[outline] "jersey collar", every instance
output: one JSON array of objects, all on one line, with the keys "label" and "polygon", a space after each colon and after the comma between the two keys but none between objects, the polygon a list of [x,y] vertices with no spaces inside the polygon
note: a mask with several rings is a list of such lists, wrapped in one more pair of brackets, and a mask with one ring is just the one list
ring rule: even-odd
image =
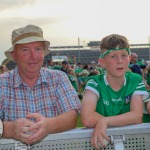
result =
[{"label": "jersey collar", "polygon": [[[104,81],[107,87],[109,84],[107,80],[107,76],[106,78],[107,74],[105,74],[104,77]],[[126,83],[126,77],[124,75],[124,84],[123,84],[125,87]]]}]

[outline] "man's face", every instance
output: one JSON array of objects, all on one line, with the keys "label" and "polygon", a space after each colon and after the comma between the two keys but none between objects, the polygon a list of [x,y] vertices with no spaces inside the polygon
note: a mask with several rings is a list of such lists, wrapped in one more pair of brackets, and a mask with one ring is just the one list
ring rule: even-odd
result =
[{"label": "man's face", "polygon": [[20,44],[16,45],[14,51],[12,53],[13,57],[17,64],[19,69],[19,73],[22,75],[23,73],[24,75],[31,74],[39,74],[39,72],[43,64],[44,56],[44,42],[31,42],[33,43]]},{"label": "man's face", "polygon": [[131,56],[131,60],[132,62],[136,62],[138,58],[136,54],[132,54]]}]

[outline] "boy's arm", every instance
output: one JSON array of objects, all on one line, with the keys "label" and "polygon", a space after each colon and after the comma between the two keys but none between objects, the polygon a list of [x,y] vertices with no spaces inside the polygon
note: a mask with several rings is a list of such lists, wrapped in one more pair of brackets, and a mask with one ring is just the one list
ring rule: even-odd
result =
[{"label": "boy's arm", "polygon": [[150,116],[150,101],[148,101],[144,104],[146,105],[146,110]]},{"label": "boy's arm", "polygon": [[106,129],[109,127],[116,126],[123,126],[133,124],[142,123],[143,108],[142,97],[143,96],[135,95],[131,97],[132,98],[130,106],[130,112],[129,112],[122,114],[116,116],[104,117],[98,120],[96,126],[95,126],[91,141],[92,145],[95,147],[97,147],[97,141],[99,140],[102,145],[103,142],[103,138],[106,138],[104,139],[109,140],[109,138],[106,133]]},{"label": "boy's arm", "polygon": [[84,126],[87,127],[95,127],[96,124],[98,120],[102,118],[103,116],[97,113],[96,110],[96,106],[98,98],[96,94],[93,92],[89,90],[85,90],[82,102],[81,115],[81,120]]},{"label": "boy's arm", "polygon": [[123,126],[131,124],[135,124],[142,123],[143,109],[143,100],[142,102],[143,96],[139,95],[133,95],[131,101],[130,108],[130,112],[129,112],[119,115],[111,117],[105,117],[105,119],[108,124],[108,126]]},{"label": "boy's arm", "polygon": [[113,126],[123,126],[131,124],[140,123],[142,122],[143,108],[142,100],[142,96],[138,95],[133,95],[132,98],[130,106],[130,112],[127,112],[127,113],[115,116],[108,117],[104,117],[96,112],[97,95],[89,90],[85,90],[85,93],[83,97],[81,113],[81,119],[84,125],[84,126],[89,127],[95,127],[96,123],[100,120],[105,120],[108,126],[106,127]]}]

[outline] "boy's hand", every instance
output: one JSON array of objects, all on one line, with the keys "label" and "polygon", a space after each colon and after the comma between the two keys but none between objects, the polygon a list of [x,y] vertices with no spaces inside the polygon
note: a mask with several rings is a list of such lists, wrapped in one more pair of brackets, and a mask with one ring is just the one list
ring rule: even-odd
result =
[{"label": "boy's hand", "polygon": [[94,149],[95,148],[98,150],[100,149],[100,145],[101,147],[102,148],[106,148],[106,146],[107,146],[105,142],[107,142],[104,140],[110,141],[110,140],[106,133],[106,130],[108,126],[108,123],[107,123],[105,118],[106,117],[102,118],[98,121],[96,125],[92,136],[91,143]]}]

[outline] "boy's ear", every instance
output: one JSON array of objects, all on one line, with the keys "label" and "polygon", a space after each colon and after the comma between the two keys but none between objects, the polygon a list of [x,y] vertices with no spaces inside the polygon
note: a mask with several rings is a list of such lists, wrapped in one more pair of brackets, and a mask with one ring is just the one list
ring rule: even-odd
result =
[{"label": "boy's ear", "polygon": [[131,55],[129,55],[129,63],[131,60]]},{"label": "boy's ear", "polygon": [[103,60],[103,58],[99,58],[99,61],[102,67],[105,68],[104,58]]}]

